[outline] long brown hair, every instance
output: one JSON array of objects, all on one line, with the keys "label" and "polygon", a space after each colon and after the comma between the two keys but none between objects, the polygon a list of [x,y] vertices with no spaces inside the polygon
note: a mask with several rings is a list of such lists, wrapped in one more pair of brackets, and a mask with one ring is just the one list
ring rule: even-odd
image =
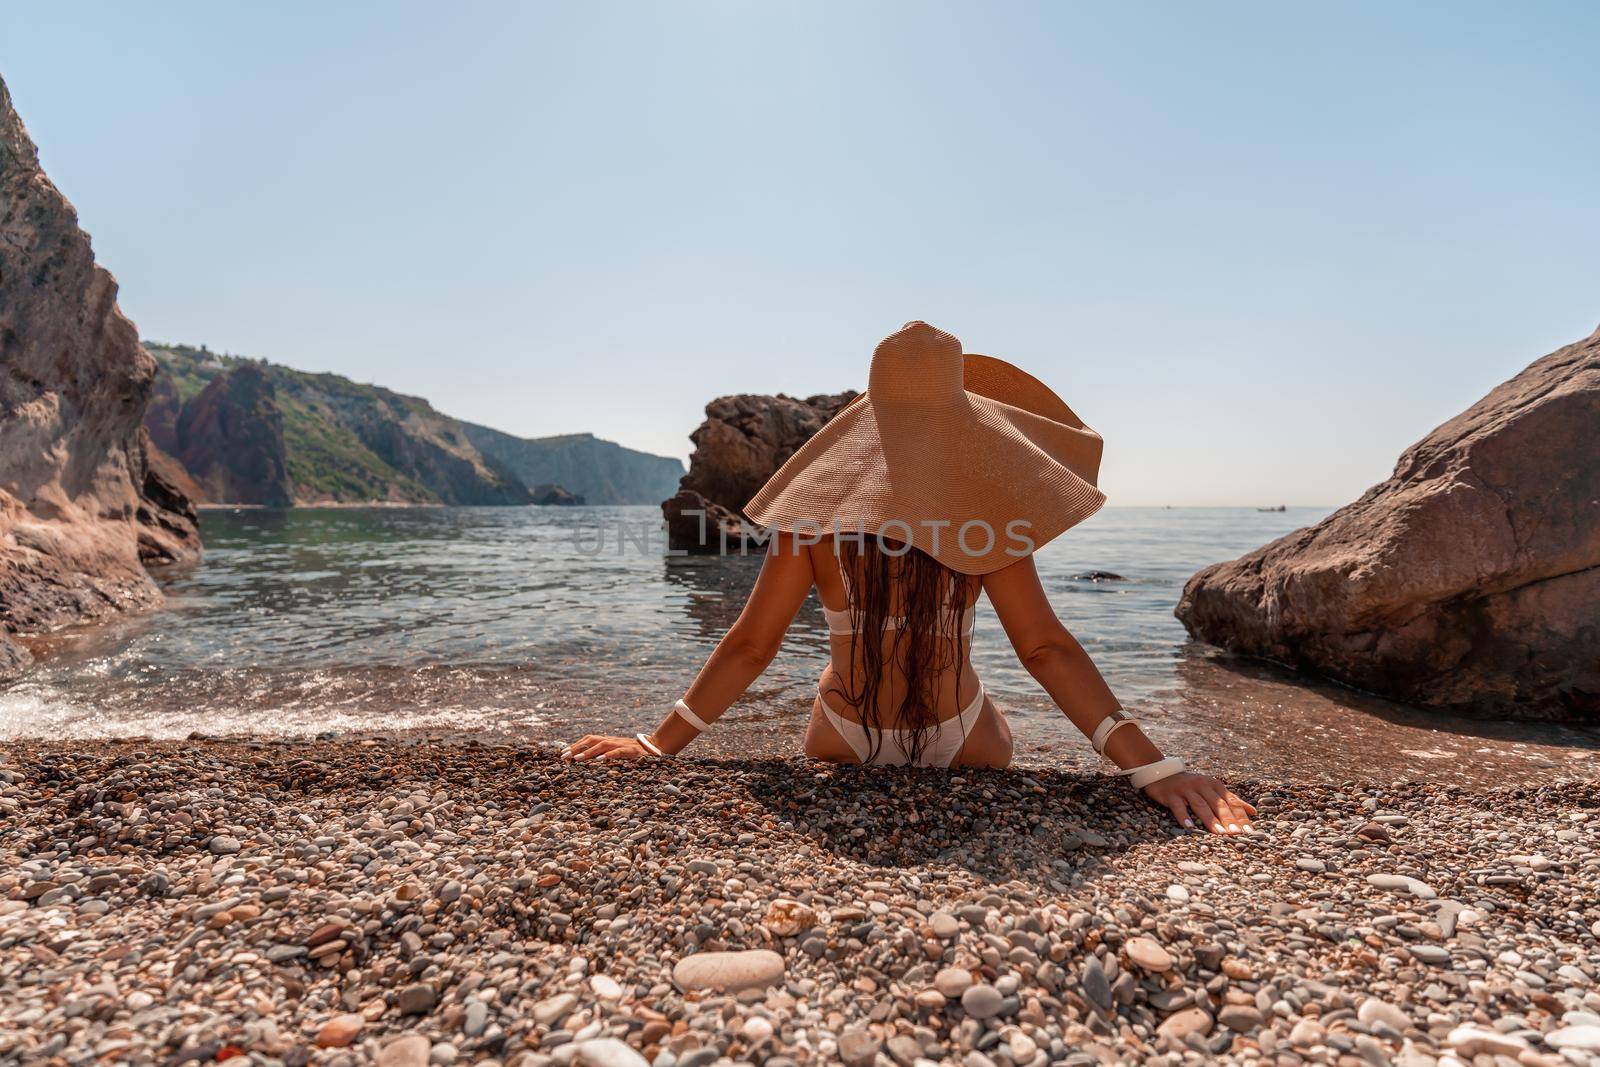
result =
[{"label": "long brown hair", "polygon": [[[937,738],[936,682],[942,670],[963,663],[966,635],[962,628],[968,577],[948,568],[923,551],[887,538],[869,535],[836,537],[835,545],[847,583],[847,597],[852,629],[850,661],[862,664],[860,691],[852,692],[839,683],[838,690],[857,711],[869,742],[869,762],[877,756],[883,742],[879,697],[888,670],[898,669],[907,683],[897,711],[898,728],[912,732],[907,752],[912,763],[918,763],[930,733]],[[894,613],[903,616],[900,626],[890,632],[893,641],[885,642],[884,622]],[[900,612],[894,612],[895,591],[899,592]],[[958,704],[962,671],[956,671]]]}]

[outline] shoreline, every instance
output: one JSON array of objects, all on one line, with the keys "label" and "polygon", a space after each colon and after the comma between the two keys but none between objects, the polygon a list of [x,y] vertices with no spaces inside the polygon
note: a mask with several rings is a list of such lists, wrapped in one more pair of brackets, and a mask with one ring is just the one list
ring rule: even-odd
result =
[{"label": "shoreline", "polygon": [[[1237,785],[1261,810],[1258,834],[1232,839],[1182,832],[1118,781],[1058,772],[871,771],[781,759],[610,766],[565,764],[533,745],[370,737],[326,742],[214,741],[3,742],[0,756],[0,1060],[197,1062],[240,1051],[265,1064],[446,1063],[669,1065],[952,1062],[977,1067],[1056,1062],[1432,1062],[1496,1051],[1528,1064],[1582,1063],[1591,1017],[1600,1010],[1600,795],[1591,781],[1495,789],[1410,785]],[[698,989],[684,956],[712,950],[762,951],[751,990],[727,994]]]}]

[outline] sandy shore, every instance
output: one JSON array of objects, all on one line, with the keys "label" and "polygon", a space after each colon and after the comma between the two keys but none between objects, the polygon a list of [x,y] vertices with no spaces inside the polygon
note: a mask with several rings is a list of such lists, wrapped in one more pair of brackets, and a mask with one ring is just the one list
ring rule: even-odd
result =
[{"label": "sandy shore", "polygon": [[[1117,779],[1051,773],[870,772],[782,760],[625,766],[565,765],[537,747],[417,740],[312,743],[150,742],[0,744],[0,1063],[187,1063],[244,1056],[263,1064],[660,1064],[1022,1064],[1119,1062],[1600,1063],[1600,793],[1591,781],[1493,791],[1411,785],[1239,786],[1261,808],[1260,834],[1234,840],[1177,831]],[[719,970],[706,966],[713,951],[740,951]]]}]

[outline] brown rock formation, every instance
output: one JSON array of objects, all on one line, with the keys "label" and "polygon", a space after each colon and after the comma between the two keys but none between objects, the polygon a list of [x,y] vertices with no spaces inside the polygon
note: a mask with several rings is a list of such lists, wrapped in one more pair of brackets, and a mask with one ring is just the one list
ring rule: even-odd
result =
[{"label": "brown rock formation", "polygon": [[696,447],[676,495],[662,503],[670,547],[693,552],[718,552],[724,543],[735,549],[756,532],[739,510],[776,470],[857,394],[851,391],[798,399],[781,394],[774,396],[745,394],[717,398],[705,407],[706,419],[690,436]]},{"label": "brown rock formation", "polygon": [[174,431],[180,450],[174,455],[202,489],[202,500],[281,507],[293,505],[295,492],[289,475],[282,420],[273,383],[258,365],[242,363],[213,378],[197,396],[182,408]]},{"label": "brown rock formation", "polygon": [[79,229],[74,209],[41,171],[36,151],[0,81],[0,679],[25,666],[29,654],[9,638],[156,602],[161,598],[144,565],[193,558],[199,550],[192,510],[172,482],[150,466],[141,421],[156,367],[116,305],[116,281],[94,262],[89,236]]},{"label": "brown rock formation", "polygon": [[546,506],[576,506],[585,503],[584,497],[572,493],[562,486],[554,483],[541,483],[531,487],[532,504]]},{"label": "brown rock formation", "polygon": [[1512,718],[1600,719],[1600,336],[1599,332],[1539,360],[1403,453],[1391,478],[1314,527],[1292,533],[1238,560],[1210,566],[1190,579],[1175,613],[1194,637],[1240,652],[1270,658],[1411,703],[1463,714]]}]

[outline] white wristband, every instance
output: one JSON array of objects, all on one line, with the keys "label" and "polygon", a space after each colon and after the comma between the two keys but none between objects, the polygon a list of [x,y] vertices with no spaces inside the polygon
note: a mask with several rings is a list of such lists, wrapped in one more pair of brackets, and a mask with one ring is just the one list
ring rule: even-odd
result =
[{"label": "white wristband", "polygon": [[1167,757],[1161,760],[1138,767],[1125,769],[1117,772],[1119,775],[1128,776],[1134,789],[1141,789],[1148,785],[1184,771],[1185,764],[1181,757]]},{"label": "white wristband", "polygon": [[1097,753],[1103,754],[1105,746],[1116,729],[1136,721],[1132,716],[1121,710],[1117,710],[1110,713],[1102,719],[1096,728],[1091,738],[1091,745]]},{"label": "white wristband", "polygon": [[658,746],[654,744],[646,734],[640,732],[636,736],[641,745],[656,756],[660,757],[666,755]]},{"label": "white wristband", "polygon": [[688,706],[684,700],[680,699],[674,705],[673,711],[681,717],[698,731],[703,733],[709,729],[709,725],[698,717]]}]

